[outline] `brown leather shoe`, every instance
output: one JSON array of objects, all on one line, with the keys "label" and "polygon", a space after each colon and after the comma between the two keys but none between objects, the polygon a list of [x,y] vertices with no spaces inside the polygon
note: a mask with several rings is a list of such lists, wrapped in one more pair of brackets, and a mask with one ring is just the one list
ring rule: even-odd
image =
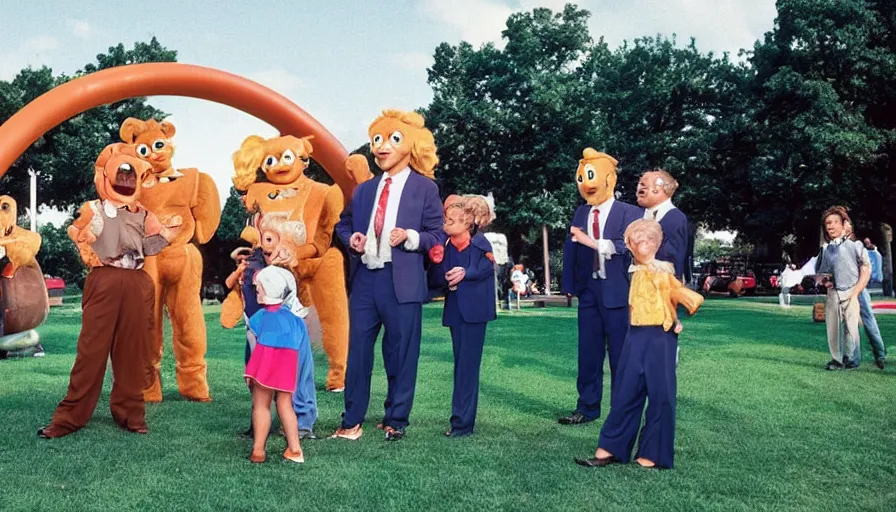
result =
[{"label": "brown leather shoe", "polygon": [[37,437],[44,439],[49,439],[58,438],[72,433],[71,431],[67,431],[60,428],[52,425],[48,425],[39,429],[37,432]]},{"label": "brown leather shoe", "polygon": [[257,452],[253,450],[249,457],[250,462],[255,463],[261,463],[265,462],[266,458],[266,453],[263,451]]},{"label": "brown leather shoe", "polygon": [[296,463],[304,463],[304,458],[303,451],[300,449],[294,452],[287,448],[283,454],[283,458],[288,461]]},{"label": "brown leather shoe", "polygon": [[350,428],[339,428],[334,434],[329,437],[332,439],[341,438],[355,441],[361,438],[363,434],[363,430],[360,424],[354,427]]}]

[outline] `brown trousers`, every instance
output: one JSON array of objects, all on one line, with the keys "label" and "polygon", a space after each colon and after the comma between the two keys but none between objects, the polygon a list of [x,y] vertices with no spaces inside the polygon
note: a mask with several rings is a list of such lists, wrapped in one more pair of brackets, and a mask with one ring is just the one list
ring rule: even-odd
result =
[{"label": "brown trousers", "polygon": [[71,373],[67,394],[57,407],[51,422],[52,427],[64,433],[74,432],[87,424],[96,406],[102,389],[107,360],[111,355],[113,383],[110,399],[110,407],[113,419],[121,427],[130,430],[145,428],[145,408],[143,398],[146,365],[148,360],[152,331],[152,317],[154,297],[154,283],[143,270],[129,270],[110,267],[97,267],[90,271],[86,281],[82,298],[82,327],[77,346],[77,354]]}]

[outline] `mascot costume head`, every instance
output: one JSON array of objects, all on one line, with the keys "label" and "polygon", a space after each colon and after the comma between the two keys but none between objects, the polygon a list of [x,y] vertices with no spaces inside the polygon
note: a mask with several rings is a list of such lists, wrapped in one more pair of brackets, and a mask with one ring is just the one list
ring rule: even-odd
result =
[{"label": "mascot costume head", "polygon": [[[176,132],[174,125],[168,121],[160,123],[152,119],[145,121],[134,118],[127,118],[121,126],[119,133],[121,140],[127,144],[133,145],[139,158],[150,164],[153,177],[160,180],[164,180],[183,176],[171,166],[175,148],[172,139]],[[151,177],[142,184],[146,187],[151,187],[157,182]]]},{"label": "mascot costume head", "polygon": [[406,112],[395,110],[386,110],[369,126],[370,150],[374,156],[377,166],[385,172],[399,172],[408,166],[422,175],[434,180],[434,168],[439,163],[433,133],[425,127],[423,116],[415,112]]},{"label": "mascot costume head", "polygon": [[593,206],[601,204],[613,197],[617,181],[617,160],[607,154],[598,152],[592,148],[586,148],[583,152],[583,157],[579,162],[575,179],[580,194],[588,204]]}]

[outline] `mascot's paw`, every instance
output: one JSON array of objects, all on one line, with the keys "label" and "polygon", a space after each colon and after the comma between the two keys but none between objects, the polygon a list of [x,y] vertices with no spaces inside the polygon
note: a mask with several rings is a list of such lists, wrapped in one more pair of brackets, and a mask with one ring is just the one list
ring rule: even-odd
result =
[{"label": "mascot's paw", "polygon": [[441,263],[444,257],[444,246],[439,245],[437,246],[433,246],[429,251],[428,256],[431,262],[437,264]]},{"label": "mascot's paw", "polygon": [[144,392],[144,402],[149,403],[159,403],[163,400],[161,387],[161,383],[159,379],[158,373],[156,373],[153,384],[148,388]]},{"label": "mascot's paw", "polygon": [[362,155],[356,154],[349,156],[345,163],[346,169],[354,182],[358,184],[368,180],[372,177],[367,159]]},{"label": "mascot's paw", "polygon": [[229,292],[222,305],[220,316],[221,325],[227,329],[232,329],[238,324],[243,317],[244,311],[244,305],[240,293],[235,290]]}]

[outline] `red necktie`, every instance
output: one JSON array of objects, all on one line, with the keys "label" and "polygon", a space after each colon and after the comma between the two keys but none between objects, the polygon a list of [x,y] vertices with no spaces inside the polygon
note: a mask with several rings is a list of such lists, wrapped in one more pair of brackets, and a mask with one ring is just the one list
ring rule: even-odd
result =
[{"label": "red necktie", "polygon": [[392,181],[391,177],[385,177],[385,185],[379,198],[375,215],[374,224],[375,235],[379,240],[383,229],[386,209],[388,201],[390,186]]},{"label": "red necktie", "polygon": [[[593,211],[594,216],[592,226],[592,230],[594,240],[600,240],[599,210],[595,209]],[[593,271],[596,272],[599,270],[599,254],[596,250],[595,252],[593,264]]]}]

